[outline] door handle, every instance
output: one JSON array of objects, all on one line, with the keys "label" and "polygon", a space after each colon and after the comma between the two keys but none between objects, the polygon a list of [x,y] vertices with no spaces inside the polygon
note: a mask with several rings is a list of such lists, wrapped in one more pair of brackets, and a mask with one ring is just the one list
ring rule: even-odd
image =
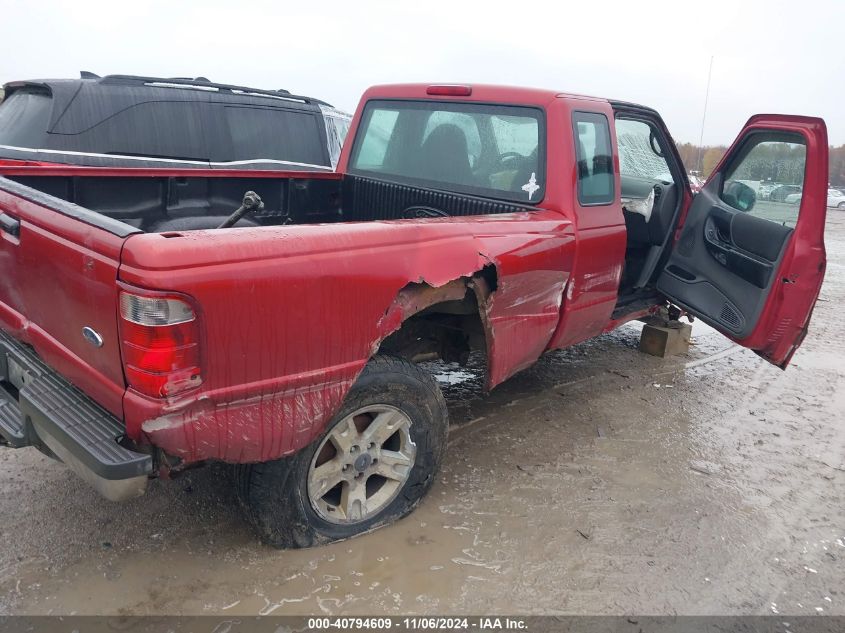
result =
[{"label": "door handle", "polygon": [[17,219],[4,213],[0,213],[0,229],[5,232],[15,237],[19,237],[20,229],[20,221]]}]

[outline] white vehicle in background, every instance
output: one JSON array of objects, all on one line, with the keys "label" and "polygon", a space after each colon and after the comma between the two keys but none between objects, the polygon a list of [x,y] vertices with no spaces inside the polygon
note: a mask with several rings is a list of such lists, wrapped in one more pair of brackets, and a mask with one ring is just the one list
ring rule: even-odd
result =
[{"label": "white vehicle in background", "polygon": [[756,180],[744,179],[736,179],[737,182],[741,182],[752,190],[759,199],[760,194],[759,190],[760,186],[760,181]]},{"label": "white vehicle in background", "polygon": [[[845,193],[837,189],[828,189],[827,194],[827,201],[826,206],[829,208],[837,208],[841,210],[845,210]],[[791,204],[800,204],[802,196],[801,192],[787,195],[784,202]]]},{"label": "white vehicle in background", "polygon": [[838,189],[829,189],[827,196],[827,207],[832,208],[837,208],[841,210],[845,210],[845,193]]},{"label": "white vehicle in background", "polygon": [[704,181],[695,173],[690,172],[687,174],[691,189],[693,193],[698,193],[704,185]]},{"label": "white vehicle in background", "polygon": [[762,199],[769,199],[773,190],[777,187],[776,183],[767,182],[765,183],[761,183],[758,190],[758,196]]},{"label": "white vehicle in background", "polygon": [[803,191],[801,185],[779,184],[771,190],[768,198],[772,201],[779,202],[786,202],[787,197],[793,194],[799,194]]}]

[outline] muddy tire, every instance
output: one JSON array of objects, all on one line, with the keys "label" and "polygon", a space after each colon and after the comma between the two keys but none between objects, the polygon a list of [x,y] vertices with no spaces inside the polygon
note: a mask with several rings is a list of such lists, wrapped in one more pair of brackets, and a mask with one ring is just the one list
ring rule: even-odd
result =
[{"label": "muddy tire", "polygon": [[279,548],[309,547],[348,538],[377,529],[409,514],[431,487],[445,451],[448,422],[447,408],[439,388],[431,376],[406,360],[381,354],[370,361],[348,394],[341,409],[316,441],[293,456],[269,462],[237,466],[235,476],[238,496],[247,516],[264,542]]}]

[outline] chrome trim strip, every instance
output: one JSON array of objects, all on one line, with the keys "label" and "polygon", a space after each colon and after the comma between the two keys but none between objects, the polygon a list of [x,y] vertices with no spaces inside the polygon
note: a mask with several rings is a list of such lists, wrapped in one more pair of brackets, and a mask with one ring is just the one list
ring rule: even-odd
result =
[{"label": "chrome trim strip", "polygon": [[274,159],[255,159],[219,162],[186,160],[112,154],[104,154],[72,151],[28,148],[14,146],[0,145],[1,149],[40,154],[78,156],[83,156],[99,158],[132,160],[150,162],[158,162],[176,164],[183,164],[207,166],[234,166],[264,163],[286,165],[332,171],[330,166],[312,164]]}]

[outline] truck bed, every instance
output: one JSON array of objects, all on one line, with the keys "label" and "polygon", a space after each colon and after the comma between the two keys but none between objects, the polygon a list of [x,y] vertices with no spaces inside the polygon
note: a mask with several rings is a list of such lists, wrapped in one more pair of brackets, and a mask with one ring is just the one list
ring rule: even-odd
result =
[{"label": "truck bed", "polygon": [[[437,300],[448,303],[448,313],[430,316],[443,333],[474,319],[475,344],[487,349],[490,388],[531,363],[546,349],[558,323],[575,244],[572,223],[556,212],[486,199],[333,174],[215,172],[201,175],[168,171],[38,167],[4,169],[0,184],[0,209],[20,220],[19,236],[4,236],[4,246],[17,260],[6,259],[4,274],[10,280],[0,301],[0,326],[123,423],[129,442],[152,444],[185,463],[215,459],[232,462],[267,461],[293,452],[313,441],[367,361],[409,317]],[[116,326],[118,294],[126,290],[189,297],[201,327],[202,379],[196,388],[165,399],[152,398],[127,387]],[[247,188],[260,192],[266,207],[252,228],[152,232],[145,230],[163,219],[207,218],[213,227],[236,207]],[[103,347],[94,347],[81,334],[90,326],[103,336]]]},{"label": "truck bed", "polygon": [[5,167],[0,172],[8,179],[59,199],[76,204],[145,232],[165,232],[179,230],[213,228],[239,207],[245,191],[256,191],[264,202],[264,209],[247,217],[245,225],[264,226],[482,215],[518,212],[533,209],[531,206],[368,179],[359,176],[309,172],[235,172],[208,170],[198,174],[196,170],[105,169],[68,167]]}]

